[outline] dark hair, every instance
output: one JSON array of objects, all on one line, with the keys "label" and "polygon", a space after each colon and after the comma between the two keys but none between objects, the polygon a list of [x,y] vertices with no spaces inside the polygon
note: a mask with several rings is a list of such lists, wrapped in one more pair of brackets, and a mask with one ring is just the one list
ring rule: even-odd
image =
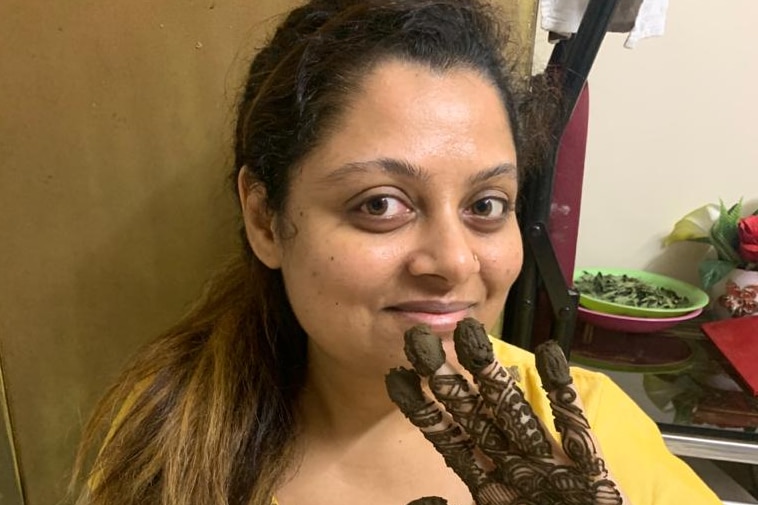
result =
[{"label": "dark hair", "polygon": [[499,91],[515,137],[519,136],[509,69],[504,56],[506,33],[493,6],[474,0],[369,0],[363,1],[315,0],[293,11],[278,29],[269,44],[259,52],[250,66],[248,80],[240,103],[236,129],[235,168],[232,175],[235,192],[238,169],[246,167],[253,181],[265,185],[271,211],[281,211],[286,200],[289,178],[300,160],[323,140],[366,74],[378,63],[391,58],[422,64],[439,71],[462,67],[474,70],[492,83]]},{"label": "dark hair", "polygon": [[[268,269],[256,258],[245,241],[244,253],[213,281],[194,309],[171,329],[143,349],[98,406],[86,430],[77,459],[77,475],[82,473],[88,453],[97,453],[81,499],[83,503],[118,505],[135,504],[194,505],[250,504],[269,505],[272,493],[294,457],[291,451],[296,430],[295,403],[303,382],[306,363],[306,337],[289,306],[280,272]],[[506,38],[493,7],[475,0],[314,0],[292,11],[252,62],[239,106],[236,133],[234,180],[243,166],[248,184],[264,186],[270,212],[283,212],[290,180],[300,161],[327,135],[364,77],[375,65],[392,58],[419,63],[437,71],[459,68],[471,68],[493,83],[499,91],[514,133],[518,126],[504,53]]]}]

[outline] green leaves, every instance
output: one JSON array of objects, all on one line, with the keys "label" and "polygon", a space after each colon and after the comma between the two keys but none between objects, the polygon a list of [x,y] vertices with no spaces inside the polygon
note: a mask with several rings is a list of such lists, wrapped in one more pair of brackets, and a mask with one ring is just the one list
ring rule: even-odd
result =
[{"label": "green leaves", "polygon": [[626,275],[604,274],[600,271],[594,275],[585,271],[574,283],[575,288],[581,293],[603,300],[624,305],[636,307],[668,309],[686,306],[690,303],[688,298],[680,295],[673,290],[659,286],[654,286],[634,277]]},{"label": "green leaves", "polygon": [[698,268],[698,272],[703,289],[708,290],[714,286],[718,282],[726,276],[729,272],[735,268],[735,264],[729,261],[714,259],[707,259],[700,262]]},{"label": "green leaves", "polygon": [[[680,241],[687,241],[703,243],[711,245],[716,254],[716,259],[707,259],[702,261],[698,268],[702,286],[706,291],[712,287],[735,268],[751,268],[751,263],[745,265],[745,261],[740,254],[740,240],[738,223],[740,222],[743,209],[742,198],[728,209],[720,199],[718,207],[714,204],[708,204],[692,211],[677,222],[672,231],[664,240],[664,246]],[[758,208],[753,214],[758,216]]]},{"label": "green leaves", "polygon": [[731,262],[735,264],[741,261],[738,251],[739,243],[737,224],[741,216],[742,206],[742,200],[727,210],[722,201],[720,201],[720,211],[719,216],[711,228],[711,243],[716,251],[718,259],[724,261]]}]

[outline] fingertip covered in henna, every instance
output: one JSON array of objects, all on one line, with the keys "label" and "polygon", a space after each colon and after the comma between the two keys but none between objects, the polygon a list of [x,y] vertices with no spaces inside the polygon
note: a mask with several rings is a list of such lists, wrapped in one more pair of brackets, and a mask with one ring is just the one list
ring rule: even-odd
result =
[{"label": "fingertip covered in henna", "polygon": [[570,374],[569,366],[564,354],[557,342],[553,340],[549,340],[537,346],[535,350],[535,364],[544,389],[549,392],[571,384],[573,380]]},{"label": "fingertip covered in henna", "polygon": [[439,497],[433,496],[428,497],[423,497],[412,501],[406,505],[448,505],[448,502],[444,499]]},{"label": "fingertip covered in henna", "polygon": [[388,394],[390,398],[400,409],[405,414],[416,412],[421,408],[425,406],[427,402],[421,389],[420,378],[414,371],[399,367],[390,370],[385,377],[385,383]]},{"label": "fingertip covered in henna", "polygon": [[459,361],[470,372],[475,373],[481,370],[494,361],[494,355],[493,348],[483,324],[473,318],[466,318],[458,322],[454,334],[454,341],[456,353]]},{"label": "fingertip covered in henna", "polygon": [[430,376],[445,363],[446,358],[440,338],[433,334],[430,327],[426,325],[416,325],[406,331],[404,335],[405,345],[404,350],[407,357],[417,372],[424,376]]}]

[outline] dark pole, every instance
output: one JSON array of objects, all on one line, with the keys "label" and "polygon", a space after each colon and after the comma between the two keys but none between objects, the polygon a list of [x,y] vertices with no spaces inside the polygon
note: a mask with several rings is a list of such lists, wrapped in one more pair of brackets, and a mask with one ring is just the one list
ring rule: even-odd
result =
[{"label": "dark pole", "polygon": [[[524,207],[520,217],[523,236],[536,225],[545,228],[549,218],[556,161],[560,139],[577,102],[606,33],[618,0],[590,0],[577,32],[571,39],[559,42],[553,50],[546,72],[560,86],[562,105],[561,113],[553,128],[554,145],[545,156],[545,165],[536,171],[538,175],[525,181],[524,188]],[[503,326],[503,337],[521,348],[529,349],[531,345],[538,291],[541,279],[540,270],[532,248],[525,246],[523,267],[518,279],[512,288],[506,308]],[[566,322],[566,317],[559,317],[559,331],[573,331],[573,321]],[[551,286],[553,290],[563,289],[568,290],[568,286]],[[558,314],[563,307],[554,307],[554,314]],[[541,258],[543,264],[547,259]]]}]

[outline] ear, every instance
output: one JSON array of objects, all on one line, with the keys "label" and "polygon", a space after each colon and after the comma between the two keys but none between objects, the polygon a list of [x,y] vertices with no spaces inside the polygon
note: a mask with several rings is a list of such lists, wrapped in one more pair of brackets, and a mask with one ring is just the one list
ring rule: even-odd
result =
[{"label": "ear", "polygon": [[238,174],[237,183],[247,239],[255,255],[268,267],[272,269],[280,268],[282,255],[279,241],[275,229],[273,216],[266,205],[266,199],[267,195],[264,187],[260,184],[251,183],[247,175],[247,167],[242,167]]}]

